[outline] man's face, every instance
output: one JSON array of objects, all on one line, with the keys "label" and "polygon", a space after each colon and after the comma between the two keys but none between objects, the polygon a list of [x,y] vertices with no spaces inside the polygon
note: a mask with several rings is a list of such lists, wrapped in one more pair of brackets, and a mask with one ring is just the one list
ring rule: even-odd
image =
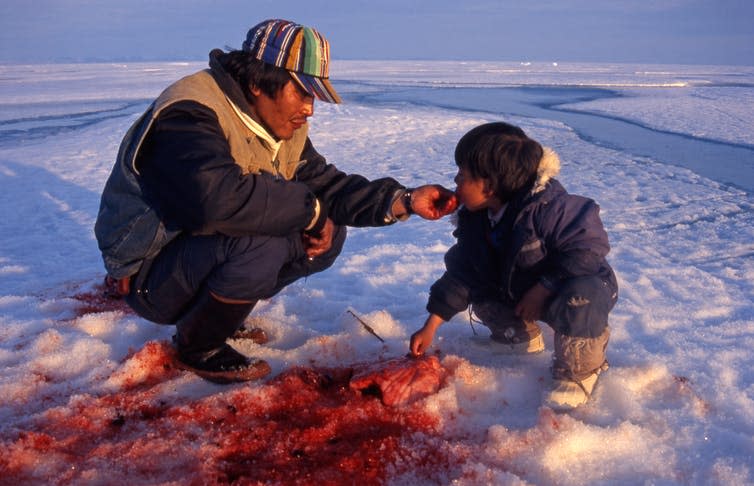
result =
[{"label": "man's face", "polygon": [[483,179],[474,178],[467,169],[459,168],[458,172],[454,179],[455,183],[457,184],[456,195],[460,203],[464,205],[469,211],[476,211],[481,209],[490,207],[491,203],[495,201],[491,191],[488,189],[487,185]]},{"label": "man's face", "polygon": [[287,140],[293,136],[294,131],[307,123],[307,118],[313,115],[314,103],[314,98],[299,87],[297,83],[292,80],[287,82],[274,98],[269,97],[257,88],[252,88],[251,91],[255,98],[254,109],[261,120],[278,139]]}]

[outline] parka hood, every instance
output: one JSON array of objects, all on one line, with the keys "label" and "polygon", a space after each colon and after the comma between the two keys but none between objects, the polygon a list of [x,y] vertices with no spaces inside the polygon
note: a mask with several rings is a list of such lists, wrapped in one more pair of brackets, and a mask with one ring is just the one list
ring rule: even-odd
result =
[{"label": "parka hood", "polygon": [[543,155],[540,161],[537,172],[537,178],[533,187],[532,186],[531,195],[536,194],[544,190],[548,182],[559,174],[561,165],[559,157],[553,149],[543,146]]}]

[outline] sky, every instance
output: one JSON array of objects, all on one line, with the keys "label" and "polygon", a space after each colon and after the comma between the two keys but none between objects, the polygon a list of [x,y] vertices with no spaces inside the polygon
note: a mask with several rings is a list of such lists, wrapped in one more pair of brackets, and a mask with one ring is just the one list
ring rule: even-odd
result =
[{"label": "sky", "polygon": [[376,2],[367,0],[127,0],[4,0],[0,4],[0,63],[82,62],[204,60],[211,48],[239,48],[249,27],[266,18],[286,18],[315,27],[331,40],[333,59],[372,60],[470,60],[743,65],[754,66],[754,3],[747,0],[614,0],[546,0],[542,1],[484,0],[463,1],[451,0],[389,0]]}]

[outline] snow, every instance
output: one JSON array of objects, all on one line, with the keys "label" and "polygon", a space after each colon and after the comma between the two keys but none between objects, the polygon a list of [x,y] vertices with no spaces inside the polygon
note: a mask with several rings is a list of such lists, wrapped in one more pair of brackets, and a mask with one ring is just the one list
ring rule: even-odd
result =
[{"label": "snow", "polygon": [[[436,418],[437,425],[403,440],[420,452],[448,459],[447,463],[414,469],[426,457],[400,456],[387,470],[389,484],[754,484],[754,231],[754,197],[750,193],[679,167],[584,140],[570,126],[546,117],[503,116],[558,152],[564,164],[560,179],[569,191],[597,199],[613,247],[609,258],[619,277],[620,299],[611,316],[610,369],[600,378],[592,402],[568,414],[556,414],[541,405],[541,394],[548,384],[552,331],[544,327],[547,351],[537,356],[513,357],[484,354],[470,344],[474,332],[484,335],[486,330],[461,313],[439,330],[434,347],[450,375],[445,386],[409,409]],[[12,459],[0,459],[0,476],[13,472],[28,482],[106,483],[130,472],[138,483],[182,483],[181,469],[160,477],[145,450],[207,454],[214,444],[182,445],[190,434],[174,438],[160,428],[134,431],[133,468],[95,459],[72,471],[64,446],[39,455],[49,425],[80,416],[78,424],[106,421],[108,400],[121,391],[185,414],[245,397],[266,406],[277,398],[263,395],[268,382],[219,387],[188,374],[161,370],[161,354],[144,344],[169,342],[173,328],[152,324],[113,304],[82,309],[104,275],[92,230],[101,192],[123,134],[154,96],[171,81],[205,66],[199,63],[0,65],[0,352],[0,440]],[[311,136],[318,150],[341,169],[374,178],[390,175],[408,186],[436,182],[452,188],[454,143],[472,126],[501,117],[477,111],[373,100],[372,94],[419,86],[498,87],[515,86],[608,88],[619,96],[574,103],[570,108],[627,119],[648,127],[749,147],[754,146],[754,69],[745,67],[572,64],[343,61],[334,65],[332,75],[347,102],[342,105],[316,104]],[[275,377],[295,366],[340,367],[404,356],[411,333],[423,324],[429,286],[443,272],[443,254],[453,242],[450,221],[429,222],[414,218],[391,227],[351,229],[342,255],[331,269],[298,282],[254,309],[250,321],[267,329],[272,341],[265,346],[236,342],[239,350],[269,361]],[[118,441],[97,436],[97,453],[116,450]],[[353,314],[367,322],[386,343],[366,332]],[[750,177],[754,164],[742,160],[742,177]],[[83,413],[90,404],[99,412]]]}]

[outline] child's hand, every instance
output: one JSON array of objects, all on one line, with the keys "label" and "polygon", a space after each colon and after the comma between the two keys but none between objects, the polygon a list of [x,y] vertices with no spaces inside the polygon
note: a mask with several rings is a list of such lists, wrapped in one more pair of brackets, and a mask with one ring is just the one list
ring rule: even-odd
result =
[{"label": "child's hand", "polygon": [[417,357],[423,355],[425,351],[429,348],[433,340],[434,332],[429,331],[424,327],[412,335],[410,341],[410,352],[412,356]]},{"label": "child's hand", "polygon": [[553,293],[540,283],[537,283],[529,289],[515,307],[514,311],[517,316],[526,321],[530,321],[539,320],[543,313],[547,301]]},{"label": "child's hand", "polygon": [[444,321],[441,317],[434,314],[430,314],[423,327],[412,335],[410,341],[410,352],[412,356],[417,357],[422,355],[429,347],[432,343],[436,330]]}]

